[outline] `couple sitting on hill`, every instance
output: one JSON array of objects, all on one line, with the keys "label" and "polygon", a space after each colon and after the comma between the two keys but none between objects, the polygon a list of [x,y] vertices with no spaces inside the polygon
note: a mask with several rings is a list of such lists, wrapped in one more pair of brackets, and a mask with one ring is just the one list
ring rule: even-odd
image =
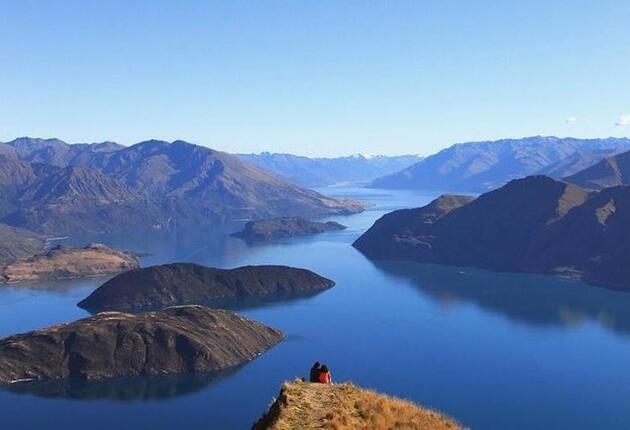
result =
[{"label": "couple sitting on hill", "polygon": [[326,365],[322,365],[321,366],[319,362],[315,362],[313,366],[310,371],[310,382],[314,383],[318,383],[331,384],[332,382],[332,377],[330,371]]}]

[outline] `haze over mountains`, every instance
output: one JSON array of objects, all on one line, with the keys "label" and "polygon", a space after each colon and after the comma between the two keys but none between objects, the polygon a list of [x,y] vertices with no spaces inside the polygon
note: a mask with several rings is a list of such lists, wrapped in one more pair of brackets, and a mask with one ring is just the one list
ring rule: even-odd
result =
[{"label": "haze over mountains", "polygon": [[426,261],[463,266],[472,266],[503,271],[516,271],[555,274],[581,278],[594,284],[630,290],[630,186],[610,187],[598,192],[593,192],[574,185],[544,176],[531,176],[512,181],[501,188],[484,194],[477,198],[445,195],[423,208],[396,211],[384,216],[356,241],[354,246],[371,258],[381,259]]},{"label": "haze over mountains", "polygon": [[252,219],[286,215],[314,217],[362,211],[362,205],[357,202],[334,199],[298,186],[248,164],[229,154],[181,141],[171,143],[153,140],[126,147],[107,142],[87,145],[70,145],[56,139],[37,139],[21,138],[1,145],[0,154],[0,220],[8,224],[47,233],[98,232],[149,226],[163,227],[172,224],[204,224],[239,219]]},{"label": "haze over mountains", "polygon": [[395,173],[423,159],[423,157],[415,155],[385,156],[381,155],[373,156],[356,155],[332,158],[313,158],[288,154],[263,152],[259,154],[239,154],[240,158],[261,168],[299,184],[310,187],[316,187],[355,184],[362,185],[382,176]]},{"label": "haze over mountains", "polygon": [[533,174],[545,174],[560,178],[573,174],[595,163],[604,157],[630,149],[630,138],[582,139],[534,136],[526,138],[456,144],[424,159],[400,172],[374,180],[370,185],[377,188],[440,190],[482,192],[499,187],[511,180]]}]

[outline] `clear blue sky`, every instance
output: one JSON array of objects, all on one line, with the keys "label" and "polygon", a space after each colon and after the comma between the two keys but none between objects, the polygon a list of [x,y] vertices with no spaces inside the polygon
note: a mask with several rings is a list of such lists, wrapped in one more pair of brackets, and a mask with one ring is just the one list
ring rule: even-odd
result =
[{"label": "clear blue sky", "polygon": [[127,145],[149,138],[182,139],[232,152],[280,151],[311,155],[330,155],[356,153],[429,153],[456,142],[540,134],[585,137],[630,135],[630,125],[614,125],[630,121],[630,100],[630,1],[336,1],[313,0],[279,1],[54,1],[0,0],[0,141],[20,136],[57,137],[70,142],[113,140]]}]

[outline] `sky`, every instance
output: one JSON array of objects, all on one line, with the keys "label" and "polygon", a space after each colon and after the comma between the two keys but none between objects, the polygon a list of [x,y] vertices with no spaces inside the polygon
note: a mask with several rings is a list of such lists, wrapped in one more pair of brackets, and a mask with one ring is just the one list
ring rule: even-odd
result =
[{"label": "sky", "polygon": [[426,155],[457,142],[540,135],[587,137],[630,136],[630,1],[448,1],[358,1],[340,0],[228,1],[94,1],[0,0],[0,142],[20,136],[55,137],[71,142],[115,141],[127,145],[152,138],[171,140],[181,139],[230,152],[285,152],[315,156],[418,153]]}]

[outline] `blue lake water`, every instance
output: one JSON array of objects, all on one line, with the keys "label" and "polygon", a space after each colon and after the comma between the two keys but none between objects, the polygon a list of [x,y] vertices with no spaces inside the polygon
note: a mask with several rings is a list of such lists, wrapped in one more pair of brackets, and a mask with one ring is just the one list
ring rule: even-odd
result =
[{"label": "blue lake water", "polygon": [[[283,264],[308,268],[337,281],[337,286],[313,297],[243,309],[242,314],[285,331],[289,338],[260,357],[238,369],[218,375],[195,375],[120,379],[90,383],[73,381],[0,389],[1,428],[14,429],[211,429],[248,429],[270,403],[284,380],[305,376],[315,359],[328,364],[336,381],[348,380],[386,393],[407,398],[454,416],[466,426],[477,429],[557,429],[630,428],[630,295],[544,276],[487,272],[475,269],[403,262],[371,262],[349,245],[380,216],[396,208],[422,206],[437,194],[339,188],[325,192],[364,199],[375,205],[362,214],[333,219],[349,226],[348,230],[254,246],[222,234],[194,231],[130,235],[93,238],[124,249],[151,253],[142,260],[144,265],[183,260],[226,268],[249,264]],[[103,282],[103,278],[19,286],[0,286],[0,337],[89,315],[74,305]]]}]

